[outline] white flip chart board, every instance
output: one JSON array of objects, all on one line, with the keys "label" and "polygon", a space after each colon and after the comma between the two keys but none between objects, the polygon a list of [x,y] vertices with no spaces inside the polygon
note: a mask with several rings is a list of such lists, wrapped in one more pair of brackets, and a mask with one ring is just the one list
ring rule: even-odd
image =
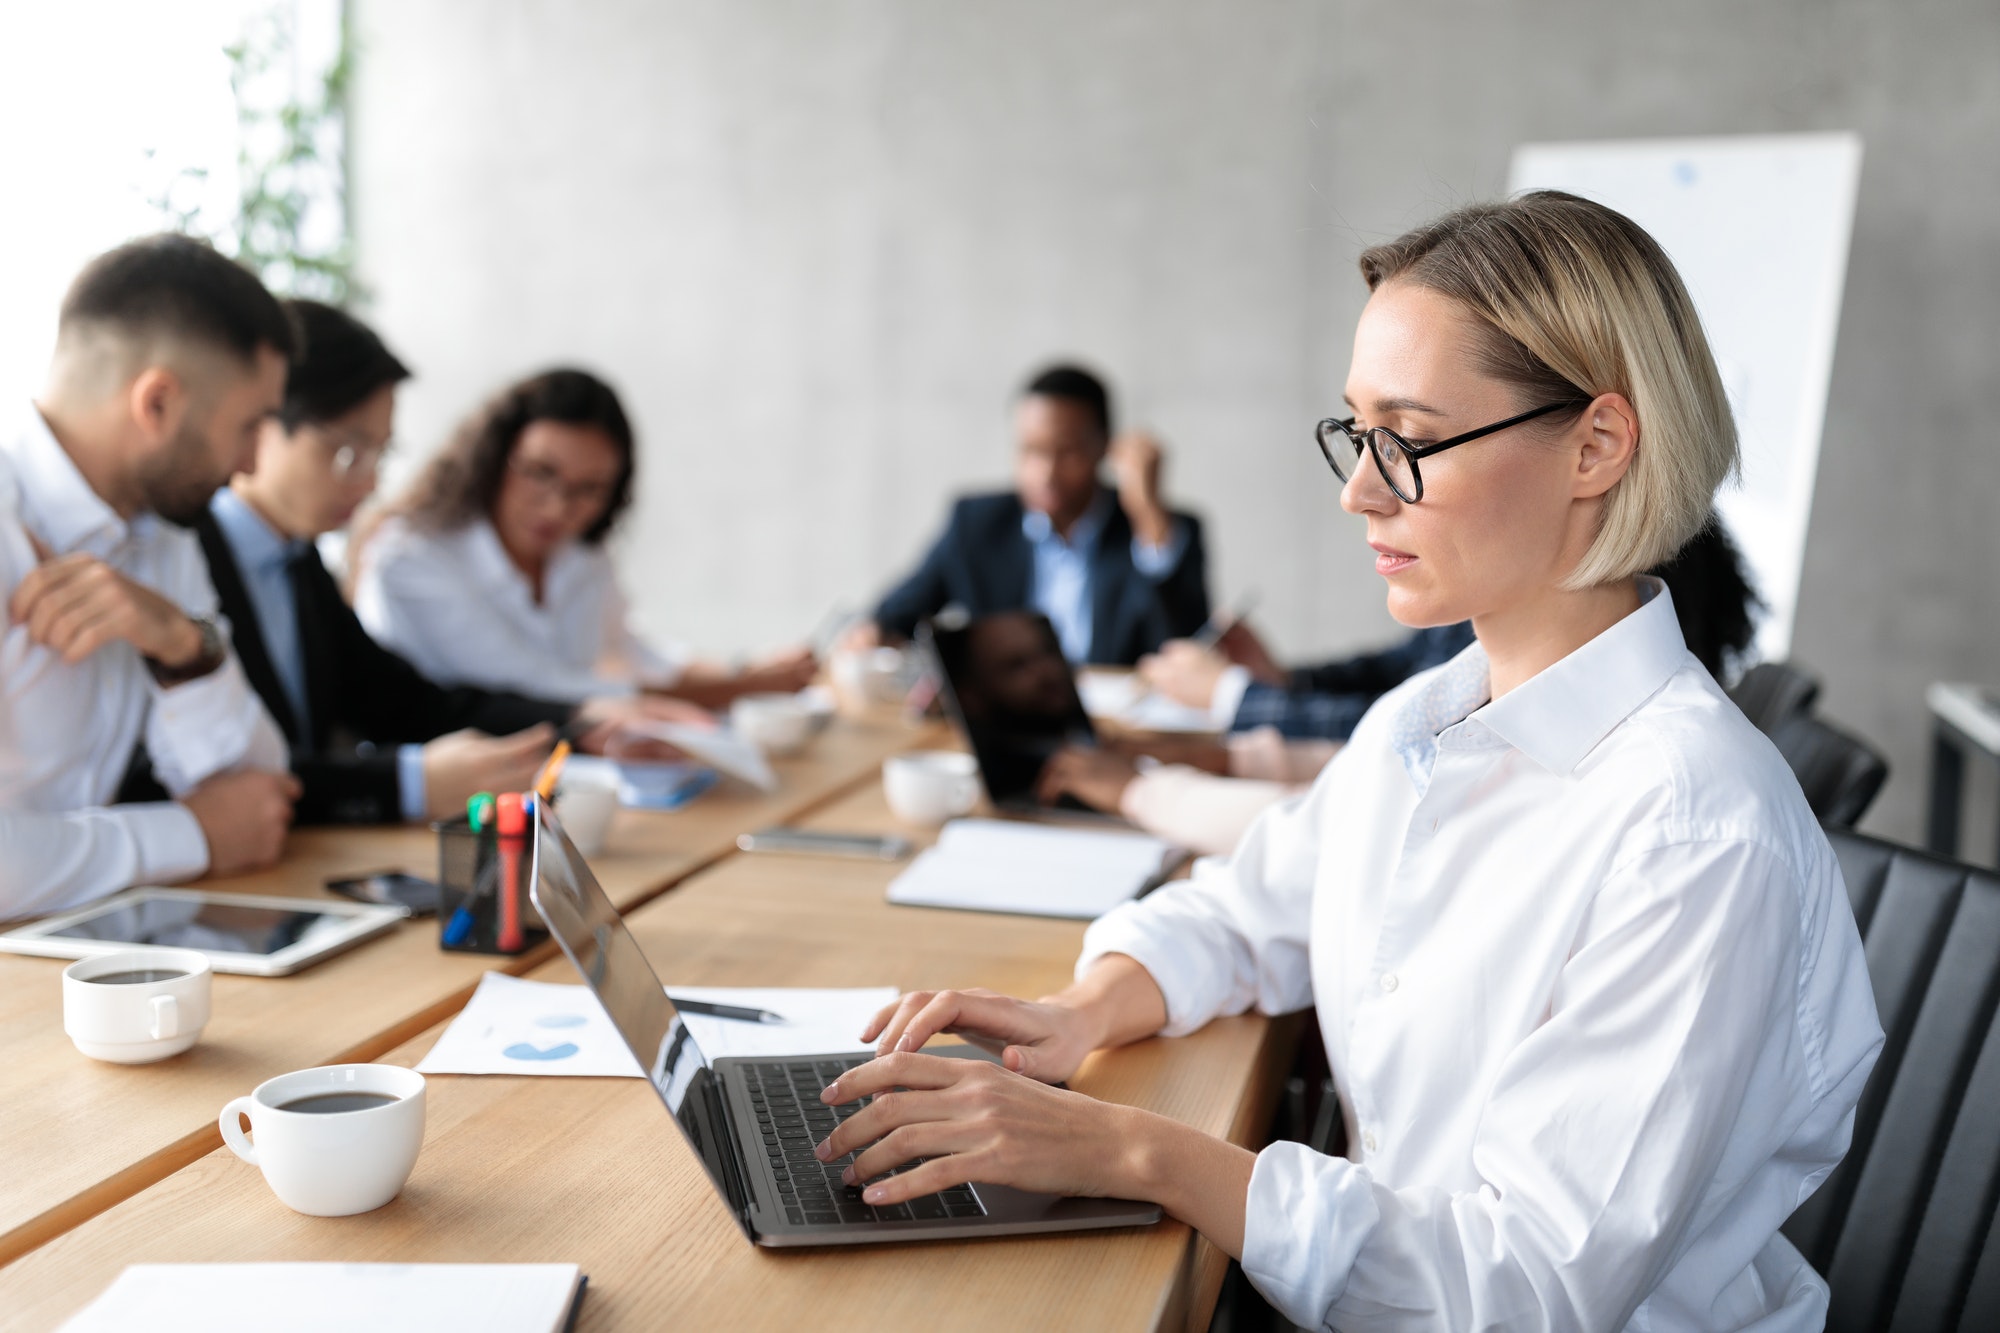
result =
[{"label": "white flip chart board", "polygon": [[1743,450],[1743,485],[1724,489],[1718,505],[1769,606],[1756,643],[1763,658],[1777,661],[1789,652],[1818,460],[1860,169],[1862,142],[1854,133],[1824,133],[1523,145],[1513,154],[1509,189],[1556,188],[1604,203],[1629,216],[1658,240],[1678,269],[1702,318],[1734,411]]}]

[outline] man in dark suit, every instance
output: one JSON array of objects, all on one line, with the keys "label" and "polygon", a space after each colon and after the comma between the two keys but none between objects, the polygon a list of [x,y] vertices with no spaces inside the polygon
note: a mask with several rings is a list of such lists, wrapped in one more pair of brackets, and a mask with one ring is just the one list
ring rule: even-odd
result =
[{"label": "man in dark suit", "polygon": [[247,676],[286,736],[303,793],[297,805],[297,822],[379,823],[449,816],[479,790],[525,790],[563,725],[572,725],[592,749],[619,721],[637,713],[699,714],[685,706],[616,699],[586,701],[582,706],[472,688],[442,688],[366,634],[313,545],[313,537],[340,528],[374,489],[378,465],[391,440],[395,386],[410,374],[372,331],[338,310],[314,302],[287,302],[308,348],[292,366],[280,415],[262,426],[254,472],[237,475],[193,523]]},{"label": "man in dark suit", "polygon": [[[1199,520],[1167,509],[1159,496],[1161,453],[1157,443],[1140,434],[1114,439],[1109,395],[1097,377],[1077,367],[1056,366],[1030,380],[1017,405],[1015,491],[964,497],[955,504],[945,531],[914,572],[882,600],[869,623],[848,638],[847,647],[908,638],[920,620],[954,604],[974,616],[1020,608],[1048,614],[1070,661],[1130,666],[1169,639],[1194,634],[1208,618],[1205,559]],[[1116,486],[1106,485],[1099,474],[1108,460]]]}]

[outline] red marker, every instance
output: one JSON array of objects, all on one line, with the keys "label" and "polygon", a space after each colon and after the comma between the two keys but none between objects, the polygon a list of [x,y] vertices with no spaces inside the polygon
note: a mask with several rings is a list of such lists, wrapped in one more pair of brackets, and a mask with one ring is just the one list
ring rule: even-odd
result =
[{"label": "red marker", "polygon": [[520,904],[521,886],[519,877],[522,851],[527,831],[527,822],[522,793],[507,792],[497,795],[495,821],[498,849],[501,861],[500,918],[497,946],[501,952],[516,953],[525,947]]}]

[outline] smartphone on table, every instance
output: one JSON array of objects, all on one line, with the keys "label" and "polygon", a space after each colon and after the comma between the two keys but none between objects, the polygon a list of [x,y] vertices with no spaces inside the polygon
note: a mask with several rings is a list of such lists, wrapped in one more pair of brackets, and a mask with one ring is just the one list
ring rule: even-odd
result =
[{"label": "smartphone on table", "polygon": [[433,881],[399,870],[385,870],[357,876],[329,879],[325,885],[329,891],[360,902],[403,907],[414,916],[434,915],[438,908],[439,886]]},{"label": "smartphone on table", "polygon": [[911,852],[910,840],[898,836],[832,832],[783,827],[771,827],[740,835],[737,841],[740,849],[747,852],[774,852],[808,855],[831,855],[883,861],[900,860]]}]

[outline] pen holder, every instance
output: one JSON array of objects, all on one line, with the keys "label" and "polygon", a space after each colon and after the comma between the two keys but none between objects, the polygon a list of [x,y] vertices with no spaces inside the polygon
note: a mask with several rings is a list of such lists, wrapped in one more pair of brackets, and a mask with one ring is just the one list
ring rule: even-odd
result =
[{"label": "pen holder", "polygon": [[475,832],[464,817],[433,824],[439,846],[439,908],[440,948],[446,951],[512,956],[525,952],[547,939],[548,931],[529,899],[530,851],[526,835],[502,836],[491,826]]}]

